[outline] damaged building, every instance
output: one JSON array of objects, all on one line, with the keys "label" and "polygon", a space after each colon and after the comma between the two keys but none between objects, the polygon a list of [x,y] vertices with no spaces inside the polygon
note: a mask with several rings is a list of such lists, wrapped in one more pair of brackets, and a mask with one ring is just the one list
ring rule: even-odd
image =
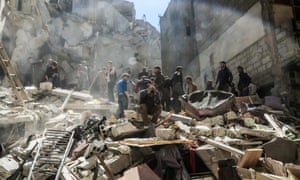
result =
[{"label": "damaged building", "polygon": [[[2,41],[24,85],[28,85],[32,83],[37,86],[42,79],[45,68],[50,58],[56,60],[61,70],[60,80],[63,87],[69,87],[76,81],[74,72],[76,72],[78,65],[83,63],[90,67],[101,69],[107,61],[112,61],[118,70],[118,75],[130,69],[132,73],[138,73],[142,67],[149,67],[155,64],[160,64],[160,41],[159,32],[150,24],[141,20],[135,19],[135,11],[134,6],[131,2],[117,0],[113,1],[107,1],[103,0],[95,1],[44,1],[33,0],[29,1],[8,1],[6,5],[3,0],[2,19],[3,26],[2,37]],[[32,72],[35,76],[31,77]]]},{"label": "damaged building", "polygon": [[[176,65],[182,65],[188,69],[185,73],[191,75],[196,78],[202,89],[205,88],[205,84],[207,80],[213,80],[215,83],[220,61],[226,61],[229,68],[233,72],[234,83],[237,83],[238,77],[237,66],[243,66],[245,70],[252,78],[253,83],[256,84],[261,97],[272,94],[278,96],[281,94],[288,94],[289,101],[289,105],[299,108],[299,63],[299,14],[298,1],[267,1],[229,1],[215,0],[211,1],[199,0],[194,0],[184,1],[172,0],[164,15],[160,19],[161,27],[162,53],[162,66],[164,71],[169,74],[175,71]],[[169,64],[174,61],[173,65]],[[172,44],[171,48],[168,44]]]},{"label": "damaged building", "polygon": [[[300,179],[300,166],[299,129],[300,125],[299,110],[300,96],[299,91],[300,77],[299,44],[300,0],[171,0],[165,13],[160,18],[161,33],[145,20],[136,19],[136,11],[133,3],[123,0],[0,0],[0,32],[1,36],[0,49],[0,66],[3,73],[0,84],[0,180],[116,180],[216,180],[293,180]],[[212,89],[204,90],[208,80],[215,83],[220,61],[225,61],[232,73],[234,84],[238,81],[237,66],[243,66],[257,88],[257,93],[245,96],[238,96],[232,92]],[[164,79],[163,88],[170,92],[170,110],[164,109],[159,87],[158,78]],[[181,71],[185,75],[189,75],[198,86],[198,90],[182,92],[178,89],[186,87]],[[58,77],[59,86],[48,77],[49,68]],[[118,78],[117,88],[109,86],[111,79]],[[176,68],[175,79],[168,81],[164,75],[171,77]],[[118,101],[110,100],[107,93],[111,93]],[[177,104],[182,109],[178,113],[174,111]],[[115,72],[105,71],[112,66],[115,67]],[[146,73],[147,68],[154,70],[153,74]],[[82,83],[86,83],[85,88],[78,85]],[[183,82],[175,84],[178,79]],[[159,71],[161,66],[163,75]],[[177,93],[178,99],[174,98]]]}]

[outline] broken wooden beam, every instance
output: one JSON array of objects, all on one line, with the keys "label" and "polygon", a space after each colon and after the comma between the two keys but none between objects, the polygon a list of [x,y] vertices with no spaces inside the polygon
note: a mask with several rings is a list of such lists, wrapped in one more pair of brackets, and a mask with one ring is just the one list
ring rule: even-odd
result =
[{"label": "broken wooden beam", "polygon": [[241,159],[238,165],[239,167],[244,168],[252,168],[256,167],[257,163],[258,163],[263,151],[262,149],[245,149],[247,150],[243,153],[245,153]]}]

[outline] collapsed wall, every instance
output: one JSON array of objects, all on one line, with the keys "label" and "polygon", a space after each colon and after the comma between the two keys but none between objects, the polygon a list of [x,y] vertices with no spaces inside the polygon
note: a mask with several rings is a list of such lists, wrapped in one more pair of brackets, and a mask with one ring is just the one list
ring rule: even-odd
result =
[{"label": "collapsed wall", "polygon": [[12,1],[6,4],[2,13],[1,17],[6,19],[2,34],[2,41],[24,85],[38,84],[42,79],[48,59],[51,58],[58,61],[58,65],[61,70],[60,78],[62,86],[68,87],[68,82],[72,82],[76,81],[75,75],[79,63],[84,63],[92,68],[95,64],[100,71],[107,61],[112,61],[119,70],[118,72],[126,71],[129,67],[132,73],[139,72],[142,67],[156,64],[160,64],[160,47],[159,32],[147,22],[136,20],[134,5],[126,1],[107,1],[103,0],[93,1],[43,1],[33,0],[20,3],[16,1]]}]

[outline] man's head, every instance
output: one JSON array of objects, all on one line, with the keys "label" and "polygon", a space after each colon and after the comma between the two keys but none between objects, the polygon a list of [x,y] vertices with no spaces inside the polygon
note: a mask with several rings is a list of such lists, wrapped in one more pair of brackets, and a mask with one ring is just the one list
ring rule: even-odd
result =
[{"label": "man's head", "polygon": [[130,76],[128,73],[123,73],[121,77],[123,78],[121,79],[128,80]]},{"label": "man's head", "polygon": [[156,94],[156,90],[155,86],[151,84],[147,84],[147,90],[146,88],[147,94],[152,96],[152,95]]},{"label": "man's head", "polygon": [[191,84],[192,82],[192,77],[191,76],[187,76],[185,79],[185,80],[187,84]]},{"label": "man's head", "polygon": [[156,65],[158,66],[154,66],[153,71],[154,69],[154,73],[157,73],[161,71],[161,70],[160,66]]},{"label": "man's head", "polygon": [[56,68],[57,66],[57,61],[52,61],[52,63],[51,64],[53,68]]},{"label": "man's head", "polygon": [[182,72],[183,68],[182,66],[176,66],[176,71],[178,71]]},{"label": "man's head", "polygon": [[226,62],[225,61],[221,61],[220,64],[221,69],[224,69],[226,66]]},{"label": "man's head", "polygon": [[108,68],[111,68],[113,65],[112,61],[108,61],[107,64]]},{"label": "man's head", "polygon": [[243,67],[242,66],[238,66],[237,69],[239,73],[243,72]]}]

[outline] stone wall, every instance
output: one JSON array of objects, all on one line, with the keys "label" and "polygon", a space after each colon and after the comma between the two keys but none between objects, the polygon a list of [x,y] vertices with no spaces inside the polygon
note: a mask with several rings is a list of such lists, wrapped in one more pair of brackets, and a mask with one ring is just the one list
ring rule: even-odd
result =
[{"label": "stone wall", "polygon": [[[272,70],[271,70],[274,66],[278,66],[283,67],[293,59],[294,59],[297,54],[298,45],[297,44],[293,33],[292,22],[288,20],[279,25],[275,28],[275,32],[276,40],[279,56],[279,60],[278,64],[272,64],[272,60],[269,53],[268,53],[266,41],[265,37],[261,38],[243,51],[242,51],[236,56],[228,61],[230,67],[231,66],[236,67],[240,65],[244,66],[246,71],[253,76],[254,81],[259,85],[263,85],[269,83],[273,81],[273,77],[270,77]],[[237,74],[236,68],[233,72]]]},{"label": "stone wall", "polygon": [[[177,63],[180,54],[193,54],[193,58],[189,62],[186,69],[188,72],[195,71],[200,73],[199,77],[193,73],[194,78],[200,83],[200,88],[204,88],[206,79],[215,81],[219,67],[219,61],[226,61],[229,68],[232,72],[234,77],[234,83],[237,83],[238,79],[237,67],[240,65],[244,67],[245,71],[252,77],[252,81],[263,91],[264,95],[274,95],[279,96],[284,91],[296,97],[292,97],[291,100],[300,102],[300,95],[297,90],[300,86],[300,64],[299,60],[300,54],[299,45],[295,40],[292,23],[293,14],[290,6],[277,1],[260,0],[246,1],[204,0],[184,1],[172,0],[165,14],[161,19],[162,63],[169,67],[170,62]],[[195,17],[192,22],[192,38],[196,39],[192,43],[196,44],[197,49],[188,49],[182,48],[183,43],[175,43],[182,39],[187,41],[182,20],[190,15]],[[199,61],[199,67],[200,71],[195,70],[196,63],[192,61]],[[192,3],[189,14],[184,7],[188,7]]]},{"label": "stone wall", "polygon": [[[233,73],[236,79],[236,67],[239,65],[246,67],[251,71],[260,67],[259,71],[263,71],[259,64],[262,59],[266,58],[263,62],[268,61],[268,52],[264,44],[262,38],[265,35],[264,28],[261,18],[261,8],[260,3],[256,3],[245,15],[241,17],[229,28],[216,39],[209,47],[202,51],[199,55],[200,66],[201,76],[201,87],[204,88],[205,79],[210,79],[215,81],[219,66],[219,61],[226,61],[228,65],[229,69],[231,69]],[[261,40],[262,42],[256,46],[256,45],[254,44]],[[253,61],[254,62],[258,62],[258,64],[254,65]]]},{"label": "stone wall", "polygon": [[[259,26],[253,24],[252,22],[248,21],[250,26],[249,27],[245,26],[247,30],[243,31],[237,26],[238,22],[248,15],[246,13],[245,16],[239,19],[231,28],[239,31],[246,36],[250,36],[253,38],[251,42],[248,38],[248,40],[243,43],[239,43],[240,47],[239,46],[238,53],[233,58],[225,59],[229,68],[230,68],[233,74],[235,83],[239,82],[238,81],[238,77],[237,66],[243,66],[245,70],[252,78],[253,83],[260,87],[268,86],[270,88],[278,83],[281,85],[277,93],[269,91],[275,95],[279,95],[281,92],[285,91],[289,92],[291,87],[290,82],[289,72],[284,67],[288,64],[293,60],[297,59],[297,54],[299,48],[294,36],[292,23],[290,18],[283,20],[280,24],[276,24],[274,28],[276,43],[276,47],[278,50],[278,56],[279,54],[278,62],[275,63],[275,61],[271,56],[267,41],[268,41],[268,37],[264,33],[259,35],[255,35],[247,33],[247,31],[252,31],[251,27],[258,29]],[[244,38],[238,37],[236,33],[229,35],[226,32],[230,31],[230,28],[220,37],[224,35],[233,39],[242,39]],[[230,52],[234,47],[228,45],[227,51]],[[214,64],[215,72],[218,70],[218,64]],[[257,6],[257,4],[251,8],[249,12]],[[222,43],[218,40],[214,42],[219,44]],[[226,40],[227,43],[231,41]],[[251,45],[245,44],[245,42]],[[255,42],[255,37],[257,39]],[[266,24],[262,26],[261,27],[265,26]]]}]

